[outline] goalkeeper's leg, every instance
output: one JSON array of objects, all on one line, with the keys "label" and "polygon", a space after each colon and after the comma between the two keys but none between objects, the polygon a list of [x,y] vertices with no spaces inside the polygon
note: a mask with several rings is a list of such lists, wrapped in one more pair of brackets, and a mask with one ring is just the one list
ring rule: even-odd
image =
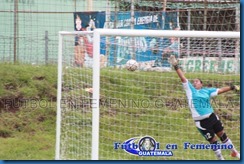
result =
[{"label": "goalkeeper's leg", "polygon": [[[206,120],[207,122],[200,121],[196,121],[196,125],[198,129],[200,132],[210,144],[213,144],[218,145],[217,137],[216,136],[214,132],[211,128],[207,128],[210,126],[211,119],[208,123],[208,120]],[[224,158],[222,154],[221,150],[220,148],[219,150],[217,145],[215,150],[214,148],[213,150],[218,160],[224,160]]]},{"label": "goalkeeper's leg", "polygon": [[228,145],[232,145],[232,149],[230,149],[231,151],[231,155],[232,157],[236,157],[236,158],[240,159],[240,155],[238,151],[236,149],[231,140],[232,139],[229,139],[224,131],[223,130],[217,133],[217,134],[220,139],[222,142],[224,144],[228,146]]},{"label": "goalkeeper's leg", "polygon": [[[221,152],[221,149],[213,149],[214,152],[218,160],[219,159],[220,160],[224,160],[224,158]],[[212,144],[216,144],[217,145],[218,143],[217,139],[215,137],[214,141],[210,142]],[[217,147],[217,146],[216,146],[216,147]]]}]

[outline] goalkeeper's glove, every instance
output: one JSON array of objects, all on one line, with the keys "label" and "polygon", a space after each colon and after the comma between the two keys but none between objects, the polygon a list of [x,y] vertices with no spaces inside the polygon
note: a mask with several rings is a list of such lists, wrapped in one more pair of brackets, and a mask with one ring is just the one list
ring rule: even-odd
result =
[{"label": "goalkeeper's glove", "polygon": [[231,84],[230,86],[231,90],[238,91],[240,91],[240,86]]},{"label": "goalkeeper's glove", "polygon": [[168,58],[168,62],[175,68],[176,71],[179,67],[178,64],[178,62],[175,57],[176,56],[172,55]]}]

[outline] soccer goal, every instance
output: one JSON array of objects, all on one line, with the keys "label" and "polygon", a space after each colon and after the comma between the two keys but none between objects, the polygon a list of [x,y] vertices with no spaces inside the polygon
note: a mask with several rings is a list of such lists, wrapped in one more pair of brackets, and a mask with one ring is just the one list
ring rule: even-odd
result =
[{"label": "soccer goal", "polygon": [[[234,32],[207,31],[143,30],[105,29],[96,29],[92,32],[59,32],[58,84],[57,105],[56,159],[103,160],[215,160],[216,158],[212,150],[207,148],[208,143],[198,131],[192,118],[187,102],[185,92],[177,75],[166,60],[171,54],[176,56],[185,75],[190,81],[196,78],[201,78],[205,87],[223,87],[232,84],[240,85],[240,32]],[[240,93],[230,91],[212,99],[211,103],[216,113],[224,124],[226,134],[231,139],[237,150],[240,150]],[[131,59],[137,60],[138,68],[134,71],[126,70],[126,62]],[[226,159],[232,160],[229,150],[221,150]],[[148,142],[150,151],[140,152]],[[79,41],[79,45],[74,44]]]}]

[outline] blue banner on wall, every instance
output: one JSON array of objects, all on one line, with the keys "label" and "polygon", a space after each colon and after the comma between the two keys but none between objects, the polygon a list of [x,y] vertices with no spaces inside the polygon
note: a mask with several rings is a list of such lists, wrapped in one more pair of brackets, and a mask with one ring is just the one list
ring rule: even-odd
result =
[{"label": "blue banner on wall", "polygon": [[[112,28],[121,29],[135,29],[166,30],[172,30],[178,26],[177,21],[177,12],[162,13],[164,12],[144,12],[134,11],[134,22],[132,26],[132,19],[131,12],[112,12],[109,14],[110,16],[106,22],[106,17],[105,12],[78,12],[74,13],[74,28],[76,31],[83,30],[92,30],[96,28],[107,28],[114,29]],[[107,48],[105,43],[105,39],[102,39],[101,46],[101,54],[107,55],[108,65],[122,65],[126,63],[129,59],[134,58],[139,62],[143,62],[155,60],[162,58],[163,49],[167,47],[171,44],[168,38],[156,38],[150,37],[150,33],[147,37],[110,37],[110,43],[114,46],[110,46],[109,50],[105,48]],[[106,54],[106,49],[108,53],[109,51],[109,55]]]}]

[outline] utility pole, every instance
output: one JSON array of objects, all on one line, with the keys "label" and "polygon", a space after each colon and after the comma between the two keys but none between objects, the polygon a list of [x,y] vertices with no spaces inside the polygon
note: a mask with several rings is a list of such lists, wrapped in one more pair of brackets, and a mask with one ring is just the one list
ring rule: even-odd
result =
[{"label": "utility pole", "polygon": [[87,0],[87,7],[88,11],[93,11],[93,0]]},{"label": "utility pole", "polygon": [[13,46],[14,52],[14,63],[18,62],[17,61],[17,49],[18,45],[17,47],[18,41],[17,42],[18,32],[18,0],[15,0],[14,3],[14,46],[13,44],[14,48]]}]

